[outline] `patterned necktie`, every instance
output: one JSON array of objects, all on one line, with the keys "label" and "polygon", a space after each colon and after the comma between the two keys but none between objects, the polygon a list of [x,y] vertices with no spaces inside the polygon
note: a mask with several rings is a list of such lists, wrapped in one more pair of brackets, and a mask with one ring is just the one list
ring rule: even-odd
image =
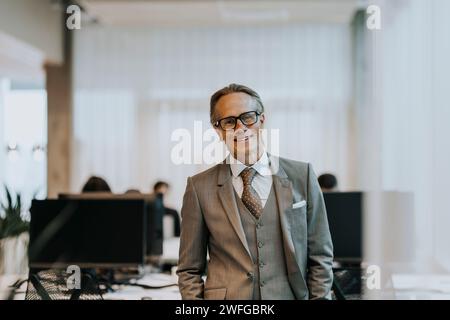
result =
[{"label": "patterned necktie", "polygon": [[248,167],[241,172],[240,175],[242,179],[244,187],[241,199],[246,207],[255,218],[259,219],[260,216],[263,210],[261,201],[256,191],[251,184],[256,173],[255,169]]}]

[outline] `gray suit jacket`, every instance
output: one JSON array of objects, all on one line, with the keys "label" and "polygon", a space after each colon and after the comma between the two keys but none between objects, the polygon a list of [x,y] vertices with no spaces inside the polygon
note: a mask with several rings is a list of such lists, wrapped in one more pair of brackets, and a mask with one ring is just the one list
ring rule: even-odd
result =
[{"label": "gray suit jacket", "polygon": [[[249,272],[253,269],[251,256],[240,220],[233,188],[229,164],[224,162],[213,167],[188,179],[181,212],[182,217],[179,262],[177,273],[179,277],[179,287],[183,299],[251,299],[253,286]],[[273,177],[273,184],[279,208],[284,250],[289,283],[297,299],[312,299],[329,298],[333,277],[332,271],[333,249],[323,198],[317,179],[310,164],[276,157],[270,156],[271,161],[279,164],[277,173]],[[293,208],[293,204],[300,202],[300,206]],[[206,282],[201,277],[207,272]],[[207,251],[210,258],[207,262]]]}]

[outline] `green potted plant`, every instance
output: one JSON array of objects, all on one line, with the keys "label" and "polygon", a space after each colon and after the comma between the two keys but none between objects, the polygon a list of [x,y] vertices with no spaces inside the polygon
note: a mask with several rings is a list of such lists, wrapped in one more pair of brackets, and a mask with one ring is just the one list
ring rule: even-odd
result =
[{"label": "green potted plant", "polygon": [[28,229],[29,231],[29,222],[24,219],[22,213],[23,212],[22,207],[21,195],[17,193],[14,202],[10,190],[5,185],[6,199],[6,203],[2,203],[0,206],[0,274],[21,274],[26,273],[27,267],[27,250],[29,238]]}]

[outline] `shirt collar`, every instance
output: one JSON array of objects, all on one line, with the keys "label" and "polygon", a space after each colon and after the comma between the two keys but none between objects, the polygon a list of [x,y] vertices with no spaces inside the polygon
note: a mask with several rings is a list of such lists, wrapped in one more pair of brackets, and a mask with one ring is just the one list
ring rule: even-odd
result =
[{"label": "shirt collar", "polygon": [[[269,159],[267,153],[268,152],[264,152],[258,161],[251,166],[250,167],[254,168],[259,174],[264,176],[268,175],[272,175],[272,171],[271,171]],[[240,173],[248,166],[236,159],[230,154],[230,157],[232,157],[232,162],[231,160],[230,166],[233,177],[237,177],[241,174]]]}]

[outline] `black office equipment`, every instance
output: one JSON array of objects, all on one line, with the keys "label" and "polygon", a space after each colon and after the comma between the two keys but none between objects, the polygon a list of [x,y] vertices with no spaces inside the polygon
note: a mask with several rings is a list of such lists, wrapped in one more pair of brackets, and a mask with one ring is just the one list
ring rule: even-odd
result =
[{"label": "black office equipment", "polygon": [[63,269],[49,269],[33,272],[30,271],[29,278],[27,281],[27,286],[25,300],[103,300],[103,298],[96,277],[88,272],[82,272],[80,276],[80,288],[71,288],[67,286],[68,277],[71,276]]},{"label": "black office equipment", "polygon": [[363,194],[360,192],[324,192],[323,194],[327,212],[328,221],[334,249],[334,259],[338,266],[333,268],[334,274],[333,287],[333,291],[337,300],[350,299],[361,299],[362,281],[361,279],[363,271],[361,265],[363,254],[362,249],[363,211]]},{"label": "black office equipment", "polygon": [[146,227],[146,256],[160,256],[163,252],[163,238],[164,240],[163,227],[164,207],[161,198],[151,194],[141,194],[137,193],[125,194],[115,194],[108,192],[88,192],[90,193],[66,194],[59,194],[59,199],[72,199],[87,200],[91,199],[102,200],[110,199],[115,200],[144,200],[146,205],[146,220],[147,218]]},{"label": "black office equipment", "polygon": [[29,258],[30,268],[44,268],[59,267],[63,268],[70,265],[76,265],[82,268],[99,267],[132,267],[144,264],[146,252],[146,227],[147,223],[146,204],[144,200],[83,200],[68,199],[64,200],[33,200],[31,210]]},{"label": "black office equipment", "polygon": [[360,265],[362,258],[362,228],[363,224],[362,209],[362,192],[326,192],[323,194],[327,212],[328,221],[333,244],[335,261],[344,264],[353,264]]},{"label": "black office equipment", "polygon": [[163,254],[163,242],[164,238],[163,227],[163,220],[165,212],[163,203],[161,198],[157,197],[152,198],[147,200],[147,219],[148,223],[147,236],[147,256],[159,256]]}]

